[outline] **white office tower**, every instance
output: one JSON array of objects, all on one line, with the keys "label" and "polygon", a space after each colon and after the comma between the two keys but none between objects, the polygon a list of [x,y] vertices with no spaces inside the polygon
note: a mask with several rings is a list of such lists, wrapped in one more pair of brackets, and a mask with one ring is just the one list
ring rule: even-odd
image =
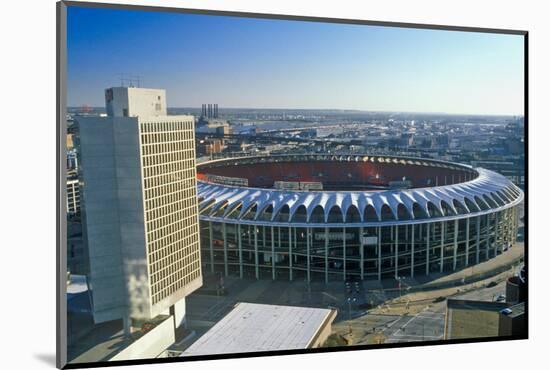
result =
[{"label": "white office tower", "polygon": [[160,314],[173,314],[176,328],[185,321],[185,297],[202,285],[196,188],[194,121],[193,116],[166,116],[165,90],[118,87],[106,90],[107,117],[79,117],[81,160],[81,209],[84,228],[84,239],[89,253],[93,314],[96,323],[123,318],[127,331],[131,322],[151,319]]}]

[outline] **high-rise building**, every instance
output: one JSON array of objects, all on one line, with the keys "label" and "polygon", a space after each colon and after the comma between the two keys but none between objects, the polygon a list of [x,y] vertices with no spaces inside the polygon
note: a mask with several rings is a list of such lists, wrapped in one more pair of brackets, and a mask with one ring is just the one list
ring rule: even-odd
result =
[{"label": "high-rise building", "polygon": [[146,320],[167,312],[174,316],[176,328],[185,321],[185,297],[202,285],[200,260],[195,158],[194,121],[193,116],[166,116],[165,90],[159,90],[125,87],[106,89],[107,117],[78,117],[80,144],[81,207],[84,239],[89,254],[90,268],[89,279],[92,293],[94,322],[98,323],[123,318],[127,333],[133,320]]},{"label": "high-rise building", "polygon": [[77,150],[73,149],[67,151],[67,170],[71,171],[75,171],[78,170],[78,157]]}]

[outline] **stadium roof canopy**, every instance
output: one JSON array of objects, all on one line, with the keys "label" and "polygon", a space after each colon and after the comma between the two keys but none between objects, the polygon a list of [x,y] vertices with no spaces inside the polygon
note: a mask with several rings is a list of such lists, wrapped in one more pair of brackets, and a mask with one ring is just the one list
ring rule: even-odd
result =
[{"label": "stadium roof canopy", "polygon": [[[514,206],[523,200],[523,192],[504,176],[492,171],[448,162],[399,157],[370,157],[371,160],[390,163],[396,163],[412,167],[408,171],[413,172],[420,167],[433,167],[434,172],[440,169],[458,169],[472,173],[471,179],[446,185],[418,187],[407,189],[368,191],[355,190],[319,191],[300,191],[230,185],[198,180],[199,209],[201,220],[231,222],[247,224],[292,225],[302,224],[311,227],[335,223],[353,226],[377,226],[429,222],[462,218],[466,215],[476,216],[491,213]],[[342,162],[364,160],[369,157],[347,156],[349,157],[331,157],[330,160]],[[217,166],[225,162],[228,166],[238,163],[239,159],[216,161]],[[246,158],[247,162],[265,160],[260,157]],[[271,156],[267,161],[278,161],[277,156]],[[299,157],[301,161],[313,156],[304,155]],[[210,162],[198,166],[208,168]],[[284,158],[285,161],[292,160],[293,156]]]}]

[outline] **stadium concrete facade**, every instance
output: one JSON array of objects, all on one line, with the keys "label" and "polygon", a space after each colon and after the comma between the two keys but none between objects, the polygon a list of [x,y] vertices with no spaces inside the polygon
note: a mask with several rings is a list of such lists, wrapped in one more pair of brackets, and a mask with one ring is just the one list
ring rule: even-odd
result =
[{"label": "stadium concrete facade", "polygon": [[454,163],[410,157],[350,155],[305,155],[300,154],[222,159],[197,165],[202,261],[204,270],[243,278],[330,281],[352,278],[365,279],[394,279],[452,271],[475,265],[506,252],[514,243],[518,226],[518,207],[523,199],[523,192],[504,176],[485,169]]}]

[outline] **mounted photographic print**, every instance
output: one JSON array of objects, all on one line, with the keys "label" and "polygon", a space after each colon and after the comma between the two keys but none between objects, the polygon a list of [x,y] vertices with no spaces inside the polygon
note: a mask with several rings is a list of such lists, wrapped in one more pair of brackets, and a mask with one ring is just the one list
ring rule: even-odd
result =
[{"label": "mounted photographic print", "polygon": [[75,2],[58,2],[58,367],[63,368],[204,360],[235,357],[308,353],[527,338],[527,147],[526,76],[527,32],[323,18]]}]

